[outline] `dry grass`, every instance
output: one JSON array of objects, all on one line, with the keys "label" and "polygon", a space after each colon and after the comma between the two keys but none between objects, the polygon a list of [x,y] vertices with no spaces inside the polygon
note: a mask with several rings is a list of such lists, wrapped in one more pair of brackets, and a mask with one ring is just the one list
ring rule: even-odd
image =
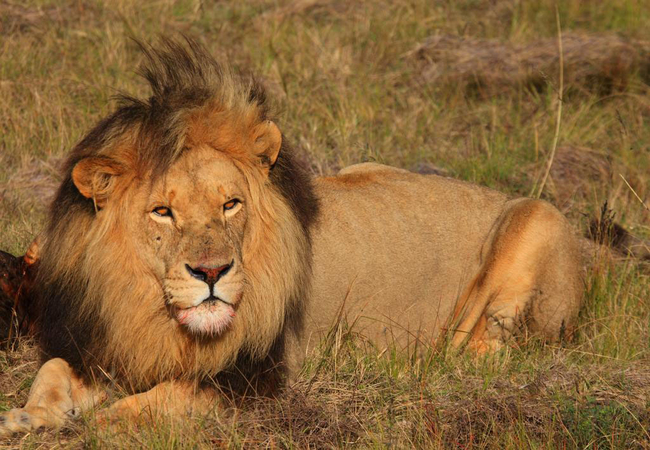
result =
[{"label": "dry grass", "polygon": [[[401,1],[275,0],[204,2],[188,0],[122,1],[35,0],[25,3],[0,1],[0,203],[0,249],[21,254],[43,224],[46,207],[58,180],[57,163],[94,122],[111,110],[111,96],[119,91],[142,92],[144,84],[133,74],[140,57],[129,36],[154,41],[158,33],[188,32],[239,68],[258,73],[281,111],[279,124],[317,173],[328,173],[354,162],[373,160],[481,183],[518,195],[528,195],[542,176],[554,137],[558,82],[555,1],[465,0],[454,2]],[[0,447],[146,447],[155,448],[266,447],[535,448],[650,448],[650,276],[647,268],[632,259],[617,263],[597,262],[590,276],[576,340],[561,346],[546,346],[534,341],[484,360],[432,349],[428,358],[418,359],[395,352],[379,357],[371,347],[345,339],[310,358],[301,377],[278,400],[250,399],[213,417],[135,426],[119,432],[98,430],[91,416],[58,433],[33,434],[0,443]],[[647,241],[650,236],[649,186],[650,160],[650,108],[647,63],[650,22],[650,7],[645,0],[588,2],[569,0],[558,3],[564,38],[565,89],[560,140],[543,197],[561,207],[582,232],[605,201],[626,228]],[[0,353],[0,410],[23,403],[36,368],[35,348],[23,341],[16,350]]]},{"label": "dry grass", "polygon": [[614,170],[611,163],[606,156],[592,149],[568,145],[558,148],[553,166],[550,173],[551,179],[549,189],[552,193],[555,203],[561,210],[566,211],[574,204],[588,202],[595,193],[590,190],[598,190],[598,195],[602,196],[613,181],[613,174]]}]

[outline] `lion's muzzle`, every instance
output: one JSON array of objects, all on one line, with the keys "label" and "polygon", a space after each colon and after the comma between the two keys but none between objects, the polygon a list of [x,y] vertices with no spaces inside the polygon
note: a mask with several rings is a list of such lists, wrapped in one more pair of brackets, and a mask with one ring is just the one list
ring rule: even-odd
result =
[{"label": "lion's muzzle", "polygon": [[168,303],[174,307],[175,317],[178,322],[194,334],[209,335],[216,335],[221,333],[230,325],[236,314],[236,306],[242,296],[243,282],[243,274],[240,268],[240,263],[231,258],[225,259],[229,263],[223,264],[224,259],[221,258],[208,262],[204,258],[199,264],[189,261],[179,264],[168,273],[165,282],[165,288],[168,295]]}]

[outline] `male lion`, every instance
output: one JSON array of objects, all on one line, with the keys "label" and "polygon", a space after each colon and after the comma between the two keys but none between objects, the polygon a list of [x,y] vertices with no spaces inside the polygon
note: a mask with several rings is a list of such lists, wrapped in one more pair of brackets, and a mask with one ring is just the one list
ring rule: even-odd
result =
[{"label": "male lion", "polygon": [[119,400],[102,413],[105,419],[136,416],[142,411],[172,414],[207,411],[217,402],[215,385],[257,389],[273,388],[341,318],[378,347],[432,344],[448,333],[453,348],[468,344],[479,352],[492,350],[523,333],[533,333],[553,341],[570,332],[578,313],[583,288],[577,238],[563,216],[550,204],[532,199],[512,199],[489,189],[438,176],[426,176],[376,164],[360,164],[342,170],[336,176],[311,179],[299,164],[276,124],[270,120],[263,90],[249,78],[233,75],[195,43],[165,40],[158,49],[143,47],[147,61],[142,72],[153,90],[150,99],[124,97],[116,111],[93,128],[70,153],[47,227],[29,254],[38,259],[32,289],[24,305],[46,360],[36,377],[26,406],[0,415],[0,434],[57,425],[104,399],[104,391],[90,380],[109,377],[141,393]]}]

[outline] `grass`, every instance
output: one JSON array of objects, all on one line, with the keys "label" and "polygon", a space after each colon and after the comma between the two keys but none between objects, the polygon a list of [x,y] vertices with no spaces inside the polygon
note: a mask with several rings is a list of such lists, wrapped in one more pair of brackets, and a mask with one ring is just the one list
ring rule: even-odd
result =
[{"label": "grass", "polygon": [[[559,72],[534,73],[543,83],[514,82],[493,90],[459,72],[458,53],[446,52],[443,78],[428,78],[435,60],[418,58],[416,50],[432,36],[460,36],[474,46],[500,44],[498,52],[554,40],[557,35],[555,2],[549,0],[432,2],[417,0],[347,2],[342,0],[219,2],[156,0],[151,2],[66,0],[60,1],[33,0],[23,3],[0,1],[0,249],[21,254],[44,223],[47,203],[58,181],[57,163],[93,123],[112,109],[111,97],[119,91],[144,92],[144,83],[134,74],[140,57],[130,36],[153,41],[159,33],[188,32],[237,67],[258,74],[275,101],[283,131],[303,153],[316,174],[329,174],[346,165],[369,159],[416,170],[441,170],[451,176],[483,184],[517,195],[529,195],[543,175],[555,133]],[[650,276],[647,268],[630,259],[616,264],[600,261],[590,273],[576,339],[559,347],[535,342],[483,359],[431,350],[422,360],[392,351],[379,357],[368,344],[345,335],[307,361],[303,374],[280,400],[250,399],[246,405],[224,409],[212,417],[126,428],[122,433],[97,429],[91,417],[58,433],[32,434],[0,444],[7,447],[147,447],[151,448],[248,447],[551,448],[650,448]],[[610,84],[597,76],[585,81],[567,73],[558,152],[542,197],[557,204],[582,232],[606,199],[621,223],[640,237],[650,238],[650,214],[620,175],[648,205],[650,162],[650,77],[641,63],[624,62],[621,83]],[[650,42],[650,4],[644,0],[566,1],[558,3],[563,34],[574,32],[626,40],[635,50]],[[24,340],[15,351],[0,352],[0,411],[23,403],[37,367],[34,346]],[[509,80],[494,64],[479,68],[486,79]],[[601,74],[610,69],[608,59],[594,73]]]}]

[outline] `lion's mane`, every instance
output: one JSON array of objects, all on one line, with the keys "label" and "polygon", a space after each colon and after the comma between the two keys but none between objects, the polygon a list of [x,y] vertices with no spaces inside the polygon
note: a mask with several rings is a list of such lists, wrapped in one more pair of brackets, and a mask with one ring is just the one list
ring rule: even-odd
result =
[{"label": "lion's mane", "polygon": [[[279,157],[265,180],[249,167],[254,163],[241,138],[270,115],[263,89],[250,77],[238,75],[215,61],[201,46],[188,39],[184,42],[164,40],[158,48],[141,45],[145,59],[141,72],[153,91],[148,100],[121,95],[116,111],[96,125],[73,149],[65,165],[63,179],[50,211],[33,296],[29,304],[29,315],[38,323],[38,338],[45,357],[62,357],[81,373],[113,376],[138,389],[172,378],[202,379],[235,372],[249,377],[282,361],[285,337],[301,327],[302,305],[308,296],[311,258],[310,227],[317,215],[318,206],[309,179],[284,139]],[[71,175],[76,163],[89,156],[117,157],[134,167],[133,176],[112,189],[126,199],[130,185],[163,175],[185,148],[206,143],[229,154],[250,185],[258,225],[244,256],[247,274],[247,287],[233,327],[217,338],[196,338],[174,325],[165,311],[162,290],[138,256],[137,246],[119,225],[130,219],[127,206],[117,211],[108,226],[100,227],[95,219],[98,205],[78,192]]]}]

